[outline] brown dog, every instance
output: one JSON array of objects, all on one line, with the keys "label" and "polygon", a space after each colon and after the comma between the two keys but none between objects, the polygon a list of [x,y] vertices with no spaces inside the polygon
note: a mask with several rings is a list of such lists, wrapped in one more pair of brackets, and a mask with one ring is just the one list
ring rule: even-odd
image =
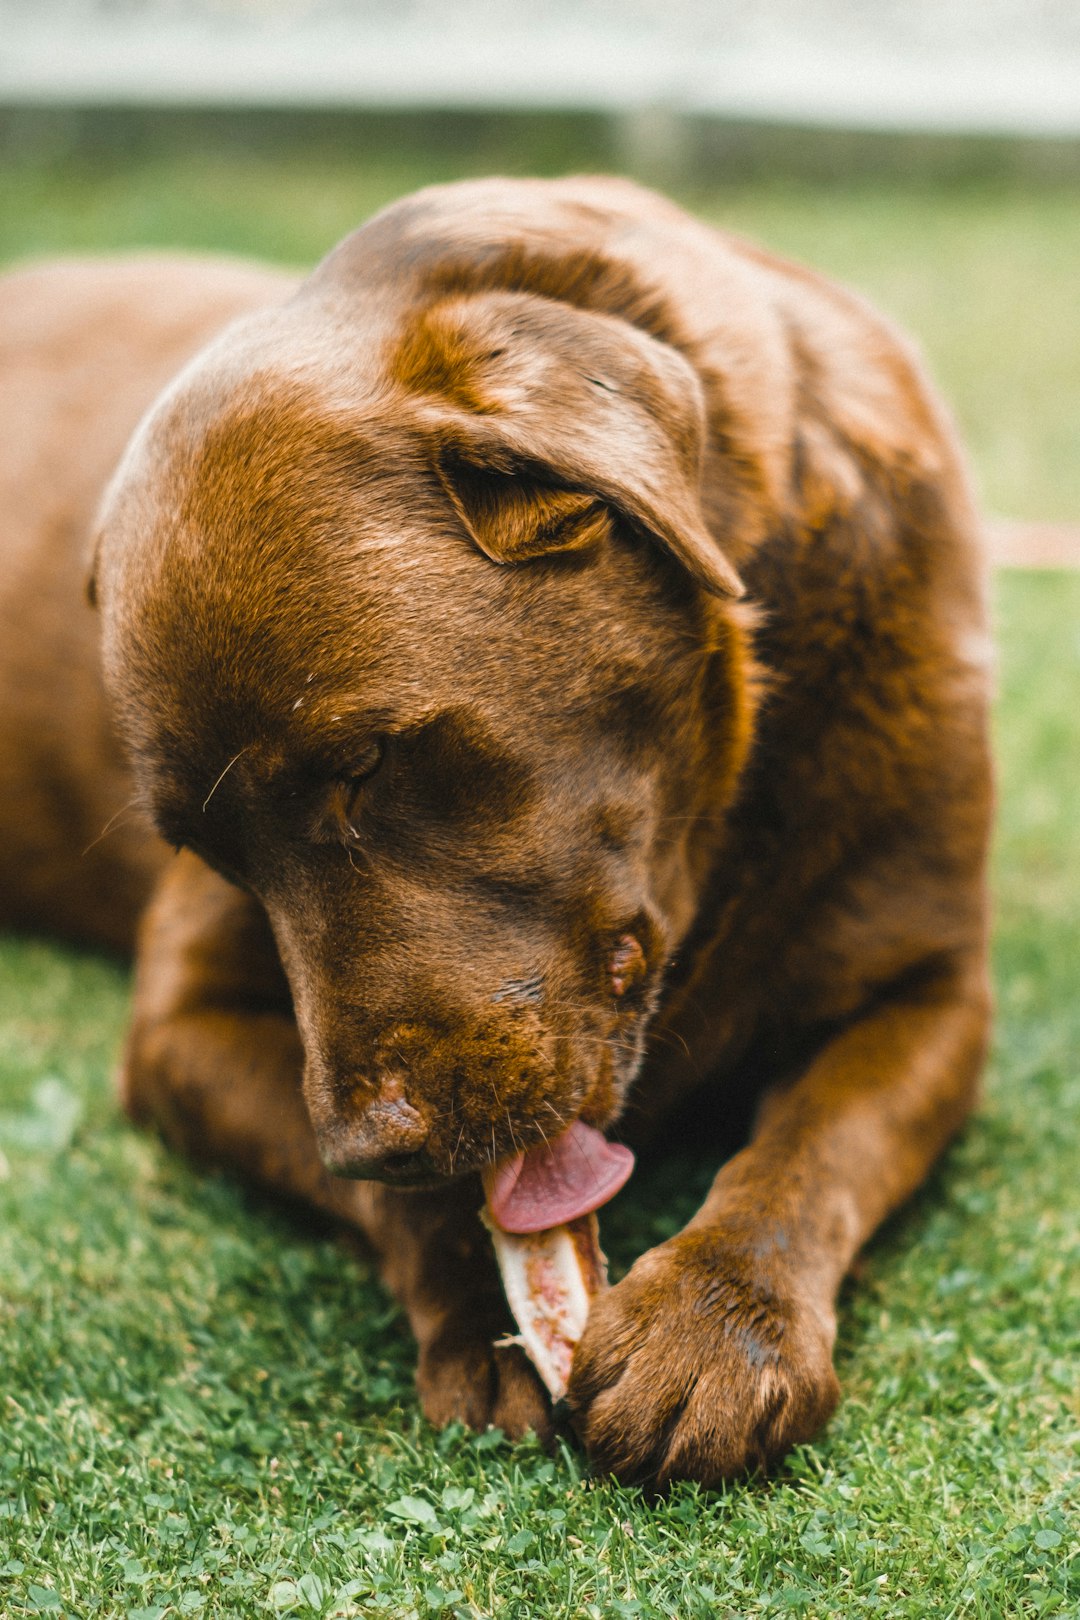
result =
[{"label": "brown dog", "polygon": [[[834,1295],[860,1244],[921,1179],[972,1105],[988,1027],[984,869],[990,804],[983,599],[973,510],[950,430],[905,345],[857,299],[617,181],[471,182],[403,200],[350,237],[296,290],[267,273],[173,261],[23,272],[5,285],[4,340],[15,370],[5,512],[16,554],[4,580],[0,757],[4,921],[125,945],[141,910],[135,1014],[122,1071],[125,1104],[176,1144],[330,1211],[367,1232],[417,1334],[420,1400],[430,1418],[546,1429],[546,1400],[521,1352],[491,1345],[508,1324],[479,1208],[478,1172],[583,1121],[645,1144],[690,1093],[757,1110],[750,1144],[724,1164],[700,1213],[598,1302],[575,1359],[568,1401],[593,1460],[624,1478],[720,1480],[813,1435],[834,1409]],[[78,553],[98,491],[139,411],[191,350],[240,310],[253,311],[179,375],[135,433],[102,507],[95,578],[108,688],[134,768],[135,793],[166,843],[131,821],[80,854],[132,792],[113,753],[96,683],[92,627],[76,608]]]}]

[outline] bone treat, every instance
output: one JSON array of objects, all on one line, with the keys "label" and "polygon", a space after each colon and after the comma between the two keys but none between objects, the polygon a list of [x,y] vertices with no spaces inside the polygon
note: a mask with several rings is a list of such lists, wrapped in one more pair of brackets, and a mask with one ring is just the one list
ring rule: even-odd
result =
[{"label": "bone treat", "polygon": [[520,1333],[497,1342],[522,1344],[554,1400],[561,1398],[567,1388],[574,1349],[583,1334],[592,1298],[607,1285],[606,1260],[600,1248],[597,1216],[590,1212],[567,1223],[537,1232],[519,1234],[503,1231],[485,1210],[483,1217],[491,1233],[505,1292]]}]

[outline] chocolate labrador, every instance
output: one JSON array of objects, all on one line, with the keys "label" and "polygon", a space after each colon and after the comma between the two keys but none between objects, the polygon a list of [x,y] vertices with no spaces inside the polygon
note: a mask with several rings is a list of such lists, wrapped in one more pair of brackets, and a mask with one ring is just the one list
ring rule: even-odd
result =
[{"label": "chocolate labrador", "polygon": [[[839,1397],[832,1361],[837,1286],[871,1232],[920,1183],[973,1104],[988,1031],[985,865],[990,805],[984,596],[976,517],[951,428],[907,345],[856,297],[617,180],[465,182],[407,197],[352,234],[304,281],[216,262],[149,260],[26,269],[3,290],[5,571],[0,608],[2,922],[136,949],[136,1001],[121,1072],[124,1105],[177,1146],[362,1228],[416,1332],[420,1402],[430,1419],[547,1432],[548,1401],[520,1349],[494,1343],[510,1324],[479,1208],[481,1175],[518,1165],[551,1222],[561,1219],[573,1145],[608,1134],[640,1148],[689,1105],[713,1122],[752,1109],[753,1127],[684,1231],[645,1254],[595,1305],[574,1360],[567,1406],[596,1466],[624,1479],[713,1481],[771,1462],[821,1429]],[[605,1154],[577,1171],[573,1197],[589,1208],[608,1192]],[[82,552],[95,512],[94,616],[80,606]]]}]

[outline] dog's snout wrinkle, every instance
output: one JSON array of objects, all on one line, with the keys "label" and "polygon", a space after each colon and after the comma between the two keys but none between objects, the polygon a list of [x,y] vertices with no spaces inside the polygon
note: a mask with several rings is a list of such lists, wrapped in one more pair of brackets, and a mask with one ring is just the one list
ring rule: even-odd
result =
[{"label": "dog's snout wrinkle", "polygon": [[542,1001],[544,993],[544,978],[540,973],[523,978],[506,980],[491,996],[492,1003],[498,1004],[503,1003],[523,1005],[534,1005]]}]

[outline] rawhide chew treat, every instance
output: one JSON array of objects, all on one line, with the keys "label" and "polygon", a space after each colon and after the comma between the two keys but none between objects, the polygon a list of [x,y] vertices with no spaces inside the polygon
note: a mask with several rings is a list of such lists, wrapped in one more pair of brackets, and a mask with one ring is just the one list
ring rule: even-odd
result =
[{"label": "rawhide chew treat", "polygon": [[575,1346],[583,1334],[592,1297],[607,1285],[606,1262],[600,1248],[597,1217],[591,1212],[567,1224],[528,1234],[508,1234],[487,1218],[506,1296],[520,1332],[497,1342],[521,1344],[554,1400],[560,1399],[566,1390]]},{"label": "rawhide chew treat", "polygon": [[483,1178],[488,1202],[483,1218],[490,1229],[506,1295],[520,1332],[508,1342],[520,1342],[555,1400],[566,1390],[574,1348],[584,1332],[591,1298],[606,1285],[606,1263],[600,1248],[595,1210],[614,1196],[631,1174],[635,1158],[628,1148],[607,1142],[600,1132],[578,1121],[549,1145],[522,1153],[490,1169]]}]

